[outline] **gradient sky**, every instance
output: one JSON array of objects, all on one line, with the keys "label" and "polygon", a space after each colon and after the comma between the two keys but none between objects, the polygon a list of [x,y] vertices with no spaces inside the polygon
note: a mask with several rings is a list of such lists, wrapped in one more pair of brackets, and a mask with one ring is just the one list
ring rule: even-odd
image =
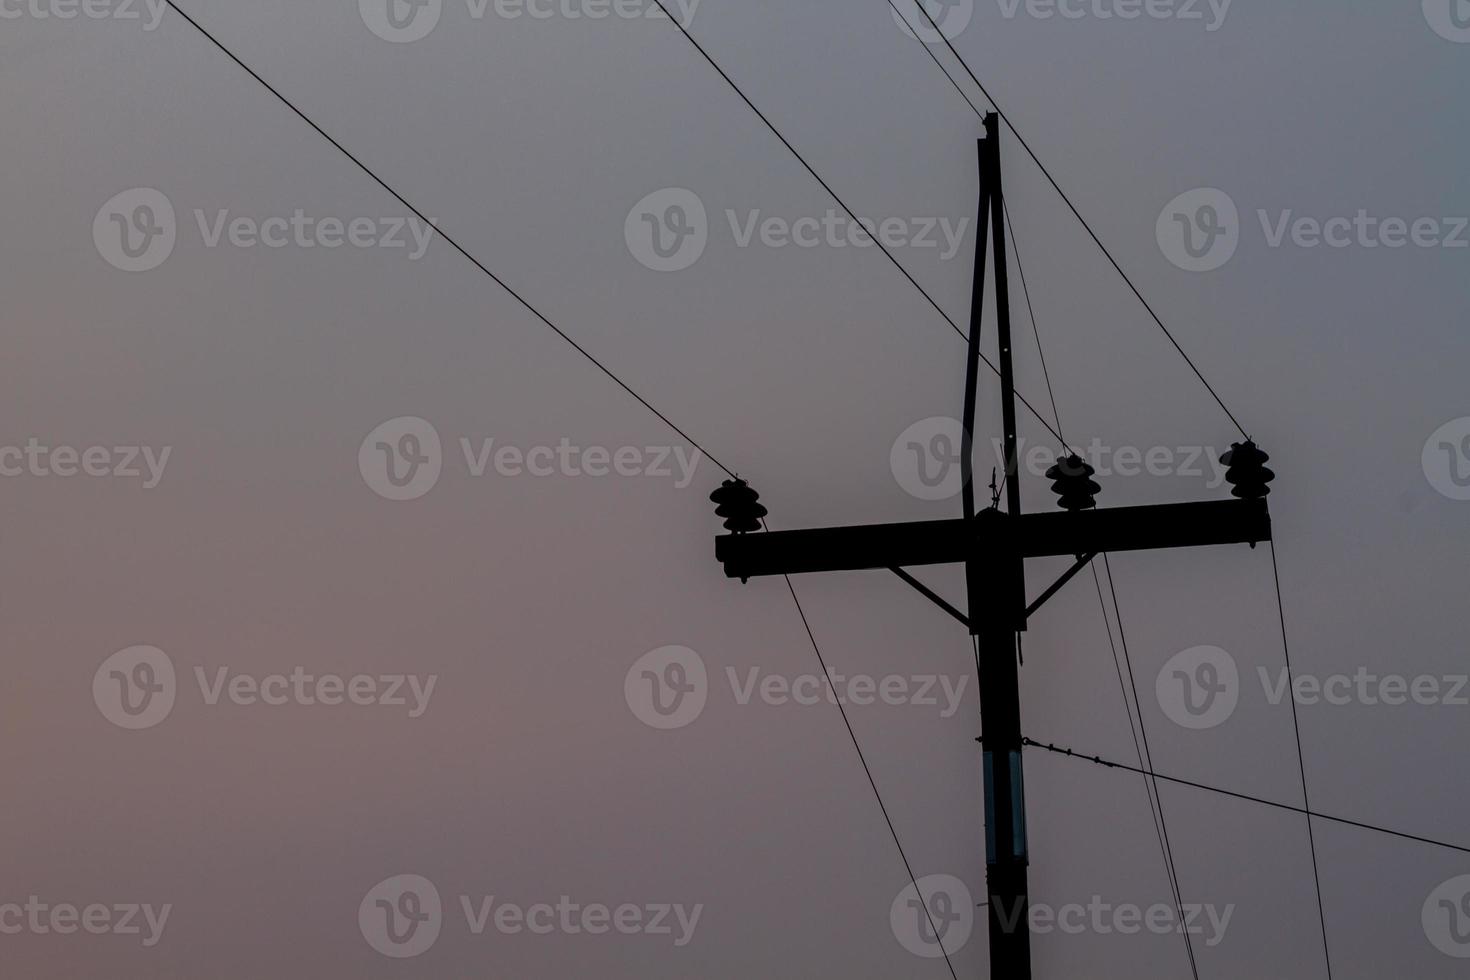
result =
[{"label": "gradient sky", "polygon": [[[214,978],[948,976],[942,962],[911,956],[889,930],[889,907],[909,881],[835,708],[736,702],[726,668],[796,677],[819,667],[783,582],[732,583],[713,561],[715,466],[706,461],[686,488],[662,477],[471,476],[458,444],[689,447],[441,239],[415,262],[402,250],[208,247],[193,215],[403,218],[407,211],[181,18],[56,20],[7,2],[0,30],[5,355],[0,446],[171,447],[163,479],[3,477],[0,628],[10,673],[0,693],[7,819],[0,822],[0,901],[173,905],[159,944],[118,935],[0,935],[7,970],[28,977]],[[1449,218],[1470,214],[1464,102],[1470,47],[1437,34],[1417,4],[1235,2],[1223,20],[1046,18],[983,0],[955,44],[1258,442],[1280,475],[1271,499],[1293,661],[1302,674],[1462,675],[1469,504],[1435,491],[1420,461],[1432,432],[1469,414],[1466,249],[1272,246],[1258,216]],[[958,500],[918,501],[889,470],[893,441],[914,422],[959,411],[963,342],[878,250],[738,247],[724,215],[821,216],[837,205],[669,22],[470,15],[464,0],[446,0],[440,26],[413,44],[381,41],[351,1],[185,0],[187,12],[660,411],[761,491],[775,528],[954,517]],[[972,217],[978,119],[881,0],[701,0],[689,29],[854,211],[873,217]],[[1269,551],[1240,548],[1115,557],[1112,566],[1156,767],[1295,805],[1302,793],[1289,706],[1266,699],[1256,675],[1283,662]],[[1080,445],[1225,448],[1239,436],[1007,133],[1006,192],[1066,435]],[[1235,908],[1224,942],[1196,949],[1202,978],[1325,977],[1304,819],[1179,787],[1162,788],[1184,901]],[[1300,735],[1315,809],[1467,844],[1469,706],[1302,705]],[[1141,778],[1037,753],[1026,757],[1033,897],[1046,904],[1168,902],[1169,889]],[[851,706],[850,718],[916,873],[952,875],[984,892],[977,703],[972,677],[956,714],[916,705]],[[1321,823],[1315,831],[1335,978],[1453,978],[1466,968],[1427,941],[1420,910],[1440,883],[1470,872],[1470,856]],[[1096,590],[1084,574],[1032,622],[1021,683],[1026,734],[1125,761],[1136,758]],[[836,672],[966,677],[973,669],[965,632],[890,575],[840,574],[794,581],[816,640]],[[666,936],[470,935],[459,896],[518,902],[704,905],[693,941],[677,950]],[[437,674],[439,686],[422,718],[393,707],[206,704],[193,674]],[[1177,979],[1189,970],[1179,936],[1037,936],[1037,977]],[[355,911],[377,882],[407,872],[433,880],[448,908],[441,938],[417,960],[389,960],[363,941]],[[136,644],[164,649],[179,672],[177,705],[156,728],[125,732],[103,717],[88,691],[104,659]],[[641,655],[672,644],[697,650],[711,673],[708,707],[688,728],[656,732],[629,711],[623,679]],[[377,425],[405,415],[430,420],[445,444],[440,482],[420,500],[389,502],[363,482],[357,450]],[[629,255],[624,221],[641,197],[667,187],[693,190],[709,210],[709,247],[689,270],[658,274]],[[1244,676],[1236,714],[1210,731],[1176,727],[1152,692],[1166,661],[1200,644],[1229,650]],[[177,247],[158,269],[128,274],[103,261],[90,230],[105,201],[135,187],[159,189],[177,210]],[[1193,274],[1170,264],[1154,235],[1164,205],[1193,188],[1223,189],[1240,209],[1240,247],[1220,270]],[[897,257],[957,323],[968,319],[972,235],[955,257],[899,248]],[[1104,505],[1223,496],[1199,476],[1105,478]],[[1029,321],[1017,309],[1019,387],[1047,404]],[[982,927],[954,958],[960,976],[982,976],[987,941]],[[997,431],[997,385],[985,379],[982,425]],[[1043,479],[1026,477],[1028,509],[1052,507]],[[931,572],[935,586],[961,596],[957,574]],[[1032,564],[1032,595],[1060,568]]]}]

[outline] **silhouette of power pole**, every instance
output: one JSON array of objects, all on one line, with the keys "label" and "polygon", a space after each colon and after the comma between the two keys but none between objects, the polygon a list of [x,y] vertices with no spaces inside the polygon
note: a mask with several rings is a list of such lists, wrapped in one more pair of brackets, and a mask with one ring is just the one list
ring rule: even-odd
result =
[{"label": "silhouette of power pole", "polygon": [[[963,515],[961,519],[759,533],[766,510],[744,480],[728,481],[711,495],[730,534],[716,538],[716,554],[728,577],[739,578],[864,569],[890,569],[966,626],[977,641],[982,731],[990,971],[991,980],[1030,980],[1028,868],[1019,695],[1019,633],[1026,630],[1028,618],[1101,553],[1270,541],[1271,525],[1265,498],[1274,475],[1264,465],[1268,457],[1247,439],[1224,456],[1234,500],[1095,509],[1093,469],[1074,453],[1048,471],[1062,512],[1022,514],[1004,210],[997,115],[985,118],[986,136],[979,141],[980,187],[978,235],[966,369],[961,462]],[[991,507],[977,512],[973,482],[973,437],[983,301],[988,257],[995,284],[1003,430],[1005,511],[999,507],[1002,489],[993,487]],[[959,563],[966,567],[968,613],[963,613],[903,570],[907,567]],[[1070,555],[1076,562],[1034,601],[1026,602],[1025,559]],[[992,256],[987,257],[987,217]]]}]

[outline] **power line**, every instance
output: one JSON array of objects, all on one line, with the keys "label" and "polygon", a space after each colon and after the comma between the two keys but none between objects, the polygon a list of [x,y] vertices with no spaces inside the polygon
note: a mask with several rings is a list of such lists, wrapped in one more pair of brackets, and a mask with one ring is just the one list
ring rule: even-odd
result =
[{"label": "power line", "polygon": [[[1304,806],[1307,812],[1306,821],[1324,954],[1328,980],[1332,979],[1332,965],[1326,925],[1314,831],[1311,816],[1311,810],[1296,698],[1290,699],[1300,774],[1303,788]],[[1289,679],[1294,680],[1284,613],[1284,605],[1274,539],[1270,543],[1273,574],[1281,628],[1285,661]]]},{"label": "power line", "polygon": [[[1148,769],[1152,770],[1153,766],[1147,733],[1118,600],[1115,583],[1108,556],[1105,552],[1103,558],[1119,632],[1119,638],[1137,713],[1145,763]],[[1173,853],[1161,796],[1156,782],[1153,789],[1167,861],[1170,867],[1176,903],[1182,918],[1182,890],[1179,885],[1177,867]],[[1198,967],[1190,935],[1185,929],[1184,936],[1193,977],[1198,980]]]},{"label": "power line", "polygon": [[[628,385],[610,369],[563,331],[545,315],[444,231],[436,228],[440,236],[473,265],[496,283],[524,307],[676,433],[708,458],[727,475],[734,477],[734,472]],[[241,59],[172,0],[164,0],[191,26],[405,207],[426,224],[433,224],[422,212]],[[840,713],[899,854],[935,935],[939,934],[910,863],[843,705],[837,702]],[[787,586],[814,651],[823,669],[823,676],[828,676],[825,660],[789,576],[784,576]],[[949,955],[940,940],[940,947],[952,978],[958,979]]]},{"label": "power line", "polygon": [[1010,217],[1008,203],[1002,202],[1005,224],[1012,242],[1012,250],[1024,299],[1030,319],[1048,394],[1059,434],[1065,451],[1073,452],[1062,433],[1063,427],[1040,336],[1039,329],[1021,259],[1019,245]]},{"label": "power line", "polygon": [[[862,223],[856,214],[766,115],[709,53],[679,19],[670,15],[663,0],[652,0],[705,60],[736,93],[772,133],[801,164],[855,223]],[[952,318],[882,242],[873,236],[873,241],[890,261],[920,293],[960,338],[968,342],[968,334],[956,324]],[[1031,404],[1026,398],[1018,393],[1017,397],[1039,422],[1060,442],[1064,441],[1056,429]],[[996,376],[1000,375],[999,368],[982,352],[979,357]]]},{"label": "power line", "polygon": [[429,220],[426,215],[267,81],[172,0],[164,0],[183,19],[388,193],[421,220],[435,227],[436,233],[473,265],[498,285],[515,300],[678,435],[703,454],[728,475],[734,475],[730,469],[661,412],[590,352],[554,323],[533,304],[475,257],[452,236]]},{"label": "power line", "polygon": [[[1165,864],[1166,874],[1178,913],[1182,916],[1183,903],[1177,868],[1168,837],[1161,798],[1158,793],[1156,784],[1145,778],[1144,783],[1152,820]],[[1003,216],[1013,247],[1019,277],[1034,335],[1048,393],[1059,430],[1063,427],[1047,365],[1044,350],[1021,259],[1019,246],[1007,203],[1003,203]],[[1114,641],[1095,561],[1090,563],[1105,628],[1119,683],[1128,723],[1140,764],[1144,764],[1146,740],[1140,745],[1139,731],[1134,727],[1134,712],[1124,680],[1117,647]],[[1117,617],[1120,635],[1124,637],[1124,653],[1126,658],[1127,650],[1120,609],[1114,592],[1114,610]],[[1186,936],[1186,943],[1193,977],[1198,980],[1198,969],[1192,947]],[[1138,712],[1138,726],[1143,727],[1141,707]],[[1112,585],[1112,577],[1109,569],[1110,589]],[[1129,679],[1133,672],[1129,662]],[[1138,699],[1135,686],[1134,703]]]},{"label": "power line", "polygon": [[1470,848],[1440,840],[1403,832],[1351,819],[1333,816],[1316,811],[1310,812],[1303,808],[1178,777],[1170,776],[1057,746],[1025,737],[1024,745],[1109,768],[1136,773],[1152,778],[1285,811],[1304,815],[1317,819],[1406,840],[1430,845],[1470,855]]},{"label": "power line", "polygon": [[[1134,707],[1129,698],[1121,661],[1114,641],[1095,561],[1090,566],[1094,580],[1109,644],[1132,738],[1140,766],[1144,763],[1144,756],[1134,718]],[[1145,777],[1143,782],[1156,835],[1165,864],[1166,877],[1176,901],[1182,904],[1182,895],[1178,883],[1177,868],[1173,861],[1166,842],[1162,825],[1160,804],[1156,797],[1157,785]]]},{"label": "power line", "polygon": [[[880,794],[874,777],[840,698],[832,698],[839,709],[841,717],[904,865],[921,906],[953,980],[957,980],[957,974],[921,888],[901,843],[895,826]],[[801,603],[798,599],[789,575],[782,576],[791,595],[823,672],[823,677],[830,677],[825,659],[817,642]]]},{"label": "power line", "polygon": [[[916,0],[916,6],[951,53],[1014,136],[1150,316],[1242,436],[1249,439],[1248,433],[1218,393],[1168,328],[1154,308],[1111,252],[1025,139],[935,21],[921,0]],[[918,37],[919,42],[928,50],[928,44]],[[975,109],[974,103],[966,97],[966,101]],[[894,0],[888,0],[891,7]]]}]

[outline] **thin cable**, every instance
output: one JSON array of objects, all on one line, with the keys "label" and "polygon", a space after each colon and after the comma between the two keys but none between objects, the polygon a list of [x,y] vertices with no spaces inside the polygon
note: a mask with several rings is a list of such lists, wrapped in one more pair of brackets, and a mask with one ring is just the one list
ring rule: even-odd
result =
[{"label": "thin cable", "polygon": [[[1123,623],[1114,580],[1108,555],[1104,553],[1103,558],[1119,632],[1119,637],[1129,681],[1137,711],[1142,745],[1147,769],[1154,770],[1142,710]],[[1161,795],[1155,782],[1154,790],[1167,860],[1172,870],[1172,876],[1175,883],[1175,896],[1179,914],[1183,915],[1182,891],[1178,885],[1177,864],[1174,857]],[[1184,935],[1193,977],[1198,980],[1198,968],[1191,938],[1186,929]]]},{"label": "thin cable", "polygon": [[[670,16],[663,0],[652,0],[706,61],[720,76],[855,223],[861,224],[861,220],[828,183],[700,43],[678,18]],[[879,249],[940,315],[956,334],[968,343],[968,335],[899,261],[887,247],[875,237],[870,236]],[[1048,431],[1060,441],[1064,441],[1056,430],[1024,396],[1017,393],[1017,398]],[[982,352],[979,357],[996,376],[1001,375],[998,367]]]},{"label": "thin cable", "polygon": [[[910,22],[908,16],[900,11],[894,0],[887,0],[895,15],[901,19],[903,23],[955,89],[968,104],[974,113],[983,120],[984,113],[974,102],[959,83],[933,52],[929,44],[923,41],[919,36],[917,28]],[[916,6],[921,5],[923,0],[915,0]]]},{"label": "thin cable", "polygon": [[[1182,896],[1177,869],[1168,840],[1163,816],[1162,801],[1158,793],[1156,784],[1145,778],[1144,783],[1152,820],[1165,865],[1166,877],[1177,906],[1182,909]],[[1128,723],[1140,766],[1144,764],[1145,756],[1134,721],[1134,705],[1130,700],[1114,638],[1094,560],[1090,565],[1118,681]],[[1022,289],[1033,330],[1050,400],[1059,431],[1063,426],[1046,362],[1038,325],[1025,276],[1018,243],[1007,203],[1004,208],[1004,219],[1012,244]],[[1142,725],[1141,707],[1138,711],[1138,724]],[[1118,618],[1120,633],[1123,627],[1120,612]],[[1063,437],[1064,448],[1071,451]],[[1191,965],[1195,966],[1191,948]]]},{"label": "thin cable", "polygon": [[1010,217],[1008,203],[1003,201],[1003,213],[1005,224],[1011,240],[1012,250],[1024,299],[1032,327],[1035,340],[1049,398],[1063,447],[1070,455],[1073,451],[1062,433],[1063,427],[1041,339],[1039,335],[1039,329],[1023,268],[1018,241]]},{"label": "thin cable", "polygon": [[172,0],[163,0],[184,20],[251,77],[274,96],[401,204],[421,220],[434,227],[439,236],[586,359],[683,439],[706,456],[722,471],[733,477],[734,473],[717,458],[674,423],[585,348],[560,328],[523,296],[481,262],[448,233],[428,219],[426,215],[267,81],[243,61]]},{"label": "thin cable", "polygon": [[[1140,765],[1144,763],[1144,754],[1134,719],[1134,705],[1130,700],[1117,647],[1113,639],[1112,629],[1094,560],[1089,566],[1093,575],[1098,599],[1130,730]],[[1004,208],[1004,219],[1012,244],[1022,289],[1032,326],[1054,416],[1060,431],[1063,426],[1046,362],[1044,350],[1021,259],[1019,246],[1009,212],[1007,203]],[[1143,779],[1152,819],[1165,863],[1166,876],[1176,901],[1182,906],[1182,893],[1179,885],[1177,869],[1168,845],[1162,818],[1162,803],[1154,783]],[[1071,453],[1070,448],[1063,439],[1064,447]],[[1121,631],[1121,615],[1118,623]],[[1141,709],[1138,714],[1141,723]]]},{"label": "thin cable", "polygon": [[1108,768],[1140,774],[1152,778],[1220,795],[1359,829],[1463,853],[1470,854],[1470,847],[1459,845],[1436,839],[1407,833],[1372,824],[1313,811],[1309,812],[1303,808],[1178,777],[1171,776],[1086,754],[1051,744],[1045,744],[1029,738],[1023,738],[1023,745],[1088,762]]},{"label": "thin cable", "polygon": [[[1329,946],[1313,825],[1296,699],[1292,697],[1290,701],[1303,794],[1307,828],[1324,954],[1328,980],[1332,979],[1332,964]],[[1294,674],[1291,663],[1288,635],[1284,615],[1284,605],[1275,545],[1272,539],[1270,546],[1273,573],[1288,680],[1294,684]]]},{"label": "thin cable", "polygon": [[[921,0],[916,6],[976,86],[1039,169],[1150,316],[1232,423],[1249,440],[1248,433],[1139,289],[1057,181],[980,80],[938,25]],[[917,38],[927,51],[929,45],[921,38]],[[975,104],[967,98],[973,110]]]},{"label": "thin cable", "polygon": [[[904,865],[930,926],[942,952],[952,978],[957,980],[957,974],[922,892],[891,817],[879,791],[874,777],[840,698],[832,698],[838,708],[843,722]],[[822,677],[830,677],[826,662],[789,576],[784,579],[823,672]]]},{"label": "thin cable", "polygon": [[[1115,643],[1095,561],[1090,566],[1095,582],[1095,586],[1112,655],[1128,722],[1140,766],[1144,765],[1144,757],[1134,719],[1134,707],[1129,698],[1120,657]],[[1182,894],[1178,886],[1177,870],[1169,855],[1160,818],[1159,803],[1156,797],[1156,785],[1145,777],[1144,781],[1151,817],[1164,861],[1166,874],[1172,892],[1178,901]]]},{"label": "thin cable", "polygon": [[[435,229],[451,246],[611,379],[728,475],[735,476],[732,471],[629,386],[445,232]],[[426,224],[432,224],[424,214],[282,94],[171,0],[163,0],[198,32],[338,150],[353,163]],[[839,702],[838,707],[901,858],[928,917],[932,929],[939,935],[907,856],[843,706]],[[787,586],[823,671],[823,676],[828,676],[826,663],[789,576],[784,576]],[[957,975],[941,940],[940,946],[952,977],[957,980]]]}]

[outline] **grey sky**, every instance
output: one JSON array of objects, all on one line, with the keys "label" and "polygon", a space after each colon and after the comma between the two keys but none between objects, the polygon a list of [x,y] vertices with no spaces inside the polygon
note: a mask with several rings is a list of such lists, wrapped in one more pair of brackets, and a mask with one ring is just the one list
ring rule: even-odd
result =
[{"label": "grey sky", "polygon": [[[209,245],[210,228],[237,218],[372,218],[374,242],[407,212],[180,18],[59,20],[2,0],[0,86],[8,224],[0,239],[7,329],[3,446],[170,447],[161,480],[7,474],[0,616],[11,672],[0,698],[7,794],[0,901],[172,905],[160,942],[120,935],[0,935],[5,961],[26,977],[680,977],[947,976],[942,961],[915,958],[888,926],[906,876],[833,706],[739,702],[727,671],[796,678],[819,667],[782,582],[729,583],[713,560],[715,465],[673,476],[474,475],[461,446],[638,448],[642,463],[683,442],[442,241],[402,248]],[[1467,504],[1435,490],[1420,459],[1431,433],[1468,415],[1465,248],[1271,240],[1298,218],[1432,219],[1447,234],[1470,209],[1463,102],[1470,46],[1437,34],[1419,4],[1198,4],[1200,21],[1173,16],[1044,18],[1000,0],[980,0],[956,45],[1263,448],[1280,476],[1271,499],[1293,657],[1303,675],[1463,675]],[[668,21],[498,15],[446,0],[436,29],[410,44],[375,37],[354,3],[189,0],[190,14],[687,433],[758,487],[777,528],[956,516],[959,500],[917,500],[890,471],[893,442],[915,422],[959,411],[963,342],[876,248],[740,245],[739,226],[825,216],[833,201]],[[689,28],[855,212],[873,218],[974,220],[976,117],[882,0],[701,0]],[[1114,558],[1113,569],[1154,760],[1161,770],[1296,804],[1301,792],[1288,703],[1272,703],[1257,674],[1282,665],[1269,553],[1245,548]],[[1222,450],[1239,437],[1007,133],[1006,191],[1067,438],[1081,446]],[[1184,900],[1234,912],[1221,943],[1196,946],[1202,977],[1325,977],[1303,820],[1169,786],[1163,793]],[[1299,709],[1314,808],[1469,845],[1463,757],[1470,706],[1301,705]],[[1026,759],[1035,900],[1048,906],[1168,902],[1168,889],[1141,779],[1038,753]],[[917,704],[852,706],[848,712],[917,874],[949,874],[984,892],[977,705],[972,677],[956,713]],[[1470,872],[1466,855],[1319,824],[1323,896],[1336,978],[1456,978],[1465,968],[1426,937],[1420,911],[1440,883]],[[1092,578],[1085,574],[1048,606],[1026,637],[1023,725],[1031,736],[1130,761],[1133,744]],[[960,680],[974,670],[963,631],[890,576],[839,575],[795,580],[815,637],[835,672]],[[704,906],[689,943],[663,935],[472,934],[459,904],[502,902]],[[438,675],[428,707],[209,704],[194,677],[234,674]],[[1188,974],[1178,935],[1038,935],[1037,977],[1170,979]],[[370,888],[399,873],[431,879],[446,909],[438,943],[414,961],[374,953],[355,917]],[[179,678],[174,711],[157,727],[124,732],[87,695],[99,664],[135,644],[165,650]],[[1228,650],[1241,669],[1239,707],[1218,728],[1188,731],[1165,715],[1154,682],[1172,656],[1203,644]],[[669,644],[694,649],[709,669],[708,705],[688,727],[658,732],[632,713],[622,691],[634,661]],[[442,440],[442,474],[421,499],[390,502],[363,482],[358,451],[374,427],[405,415],[429,420]],[[107,263],[90,232],[105,202],[134,187],[160,190],[176,212],[174,252],[155,270],[127,274]],[[652,272],[631,255],[624,229],[635,203],[667,187],[692,190],[708,212],[706,251],[683,272]],[[1155,232],[1166,203],[1198,187],[1224,190],[1240,213],[1235,256],[1209,273],[1171,265]],[[967,321],[974,235],[959,249],[897,247],[896,256],[956,322]],[[1201,475],[1108,476],[1103,505],[1223,496]],[[1029,322],[1017,305],[1021,390],[1047,405]],[[986,939],[982,922],[954,961],[962,977],[982,974]],[[997,385],[985,379],[982,424],[996,432]],[[1030,509],[1053,506],[1034,474],[1023,487]],[[1033,595],[1060,568],[1033,566]],[[1028,445],[1050,439],[1027,418]]]}]

